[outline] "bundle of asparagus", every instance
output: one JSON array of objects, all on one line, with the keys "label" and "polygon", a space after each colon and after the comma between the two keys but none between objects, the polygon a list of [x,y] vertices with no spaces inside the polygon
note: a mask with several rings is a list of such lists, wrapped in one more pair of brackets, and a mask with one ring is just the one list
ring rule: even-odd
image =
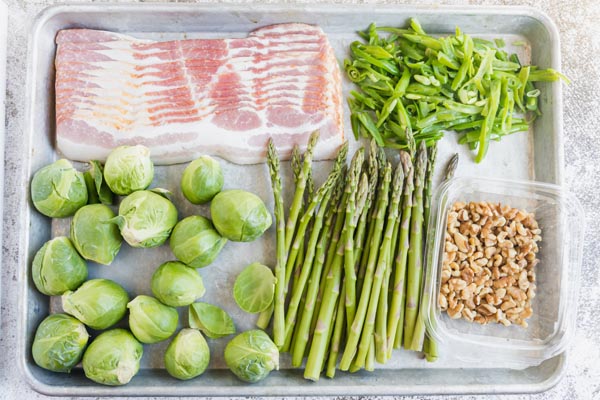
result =
[{"label": "bundle of asparagus", "polygon": [[423,247],[429,213],[436,146],[427,149],[425,141],[420,142],[417,151],[400,151],[400,161],[394,169],[382,149],[372,140],[367,159],[363,148],[356,151],[348,168],[345,164],[348,148],[346,144],[342,147],[326,180],[315,192],[312,188],[312,152],[319,136],[315,133],[310,137],[303,159],[295,148],[292,164],[294,170],[295,190],[292,202],[285,218],[279,160],[272,142],[268,146],[268,162],[275,204],[277,263],[275,270],[277,280],[273,309],[260,316],[258,324],[265,329],[273,315],[273,340],[280,350],[291,352],[293,366],[300,367],[306,357],[304,378],[318,380],[322,372],[333,379],[337,368],[344,371],[373,370],[375,362],[384,363],[392,356],[392,349],[402,347],[417,351],[424,351],[428,360],[433,361],[437,356],[436,344],[427,337],[420,301],[423,270]]}]

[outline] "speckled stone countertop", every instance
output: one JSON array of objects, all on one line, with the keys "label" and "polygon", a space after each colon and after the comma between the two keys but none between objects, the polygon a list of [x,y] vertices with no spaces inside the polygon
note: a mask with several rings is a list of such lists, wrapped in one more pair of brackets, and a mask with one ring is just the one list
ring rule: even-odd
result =
[{"label": "speckled stone countertop", "polygon": [[[519,4],[539,8],[548,14],[557,25],[561,36],[562,70],[574,82],[564,90],[565,182],[580,200],[585,210],[587,231],[585,245],[576,336],[569,351],[567,375],[552,390],[533,396],[486,396],[478,398],[501,399],[531,398],[545,400],[582,399],[600,399],[600,128],[600,64],[597,59],[600,52],[600,2],[596,0],[527,0]],[[17,161],[25,151],[21,140],[24,130],[26,51],[29,26],[35,15],[46,6],[52,4],[52,0],[5,0],[9,5],[7,90],[4,209],[14,207],[20,200],[15,194],[15,188],[25,184],[17,180]],[[45,397],[33,391],[22,378],[17,367],[16,333],[17,317],[17,273],[15,240],[11,227],[16,225],[15,217],[5,211],[2,253],[0,361],[0,399],[40,399]],[[437,3],[460,5],[516,5],[515,1],[456,0]],[[375,6],[379,2],[367,0],[334,0],[329,3],[369,3]],[[419,0],[407,1],[384,0],[380,3],[421,4]],[[451,399],[469,399],[474,397],[452,395]]]}]

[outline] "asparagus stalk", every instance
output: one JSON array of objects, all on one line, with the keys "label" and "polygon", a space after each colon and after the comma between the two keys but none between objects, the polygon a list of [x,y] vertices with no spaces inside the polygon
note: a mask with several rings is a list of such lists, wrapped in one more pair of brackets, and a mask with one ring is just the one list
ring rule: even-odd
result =
[{"label": "asparagus stalk", "polygon": [[[331,191],[327,190],[320,205],[314,221],[314,225],[307,244],[307,251],[302,265],[300,269],[300,275],[299,275],[287,309],[285,324],[285,347],[289,346],[294,328],[299,305],[309,277],[313,263],[318,239],[323,223],[325,212],[329,203]],[[319,196],[318,191],[316,196]]]},{"label": "asparagus stalk", "polygon": [[[360,215],[365,201],[368,188],[368,180],[365,174],[360,178],[362,166],[364,159],[364,149],[362,148],[355,153],[350,167],[348,184],[346,190],[348,201],[346,208],[346,219],[343,239],[345,243],[344,252],[344,268],[346,284],[345,303],[347,319],[351,322],[354,318],[356,305],[356,277],[354,251],[354,234],[358,221],[356,215]],[[358,194],[355,193],[359,184],[360,179],[360,188]],[[357,202],[362,202],[357,208]]]},{"label": "asparagus stalk", "polygon": [[368,163],[368,168],[369,188],[365,204],[358,223],[355,240],[356,246],[356,254],[355,258],[356,264],[355,268],[358,272],[357,290],[360,294],[366,268],[366,262],[362,263],[363,250],[366,242],[367,244],[367,224],[370,220],[372,213],[375,196],[377,188],[379,170],[378,161],[378,149],[377,144],[373,138],[370,143],[370,149]]},{"label": "asparagus stalk", "polygon": [[[306,186],[306,182],[312,166],[313,151],[319,137],[318,132],[314,132],[309,139],[300,172],[297,178],[296,187],[292,203],[290,209],[285,229],[285,251],[289,253],[296,228],[298,217],[302,208],[302,204],[304,197],[304,193]],[[298,160],[300,156],[296,155],[296,160]]]},{"label": "asparagus stalk", "polygon": [[309,334],[311,330],[311,322],[315,313],[316,307],[316,302],[319,290],[323,268],[325,261],[325,254],[328,242],[332,234],[333,222],[337,205],[340,201],[342,196],[344,180],[342,174],[339,179],[333,193],[328,211],[329,213],[323,229],[321,231],[317,245],[310,277],[309,279],[304,308],[300,321],[298,330],[292,351],[292,365],[297,368],[301,365],[309,339]]},{"label": "asparagus stalk", "polygon": [[330,378],[334,378],[336,369],[342,335],[346,317],[346,306],[343,300],[346,295],[346,288],[347,290],[346,280],[343,281],[340,298],[338,305],[334,328],[331,339],[329,357],[327,363],[326,376]]},{"label": "asparagus stalk", "polygon": [[[411,346],[414,349],[422,347],[428,361],[432,362],[436,360],[438,356],[437,351],[437,343],[429,336],[427,334],[425,323],[425,314],[428,310],[430,297],[429,293],[423,291],[423,297],[421,303]],[[458,154],[455,154],[451,159],[448,164],[444,175],[445,179],[451,179],[453,176],[458,164]],[[427,177],[425,202],[430,204],[431,198],[431,178]],[[435,149],[429,153],[429,161],[432,166],[435,161]],[[428,222],[426,219],[424,229],[424,238],[427,234]],[[433,166],[428,169],[428,175],[433,175]],[[428,280],[428,285],[431,283]]]},{"label": "asparagus stalk", "polygon": [[[301,160],[300,151],[298,145],[294,145],[292,152],[291,163],[294,180],[295,187],[297,188],[299,183],[300,176],[302,172],[302,164]],[[260,313],[256,325],[263,330],[267,328],[270,322],[274,312],[274,303],[266,310]],[[284,253],[287,253],[287,246],[284,242]],[[284,297],[286,296],[287,290],[287,286],[284,289]],[[285,219],[284,221],[284,232],[285,230]],[[293,234],[289,238],[291,241]],[[277,204],[275,204],[275,208],[277,208]],[[278,224],[277,219],[276,220],[276,224]],[[272,142],[272,138],[271,140],[268,142]],[[281,180],[279,177],[279,183]],[[277,289],[276,291],[276,297],[277,295]],[[299,206],[302,207],[302,204]]]},{"label": "asparagus stalk", "polygon": [[[394,174],[394,178],[392,184],[392,194],[388,209],[385,233],[379,254],[370,297],[365,323],[363,329],[356,362],[357,366],[363,367],[365,363],[367,353],[370,345],[369,341],[374,330],[376,317],[378,313],[382,313],[379,302],[384,279],[388,265],[392,237],[396,219],[398,218],[398,213],[402,192],[404,177],[402,165],[398,165]],[[374,336],[376,353],[383,353],[386,347],[384,344],[386,334],[381,326],[379,332],[376,331]],[[376,351],[379,344],[380,350]],[[385,294],[387,297],[387,290]]]},{"label": "asparagus stalk", "polygon": [[369,256],[359,302],[355,316],[350,329],[340,364],[340,369],[344,371],[348,370],[356,354],[357,347],[363,330],[369,299],[373,284],[373,276],[378,253],[377,249],[380,243],[383,230],[384,218],[388,203],[389,189],[391,177],[391,167],[389,162],[384,169],[384,173],[380,190],[378,196],[372,240],[369,242],[370,246]]},{"label": "asparagus stalk", "polygon": [[[299,251],[301,243],[303,242],[307,227],[316,209],[321,202],[326,193],[334,187],[342,169],[342,166],[345,161],[348,149],[348,144],[346,141],[339,151],[333,168],[324,184],[319,189],[308,205],[298,224],[297,231],[287,258],[286,271],[291,271],[296,261]],[[290,276],[286,276],[286,280],[285,285],[288,286]]]},{"label": "asparagus stalk", "polygon": [[370,372],[374,371],[375,367],[375,353],[376,351],[375,346],[375,342],[373,337],[372,335],[369,341],[369,349],[367,353],[367,356],[365,366],[365,370]]},{"label": "asparagus stalk", "polygon": [[392,349],[399,346],[400,341],[395,341],[396,337],[402,338],[404,305],[405,285],[406,266],[409,243],[410,220],[411,220],[413,186],[413,177],[414,171],[410,154],[405,151],[400,151],[400,162],[402,166],[405,177],[406,175],[402,203],[402,214],[400,220],[400,231],[398,237],[398,252],[394,260],[394,275],[391,304],[388,315],[387,330],[387,358],[391,357]]},{"label": "asparagus stalk", "polygon": [[276,222],[276,256],[277,262],[275,270],[276,280],[275,296],[274,301],[274,309],[275,315],[273,331],[274,341],[278,346],[282,346],[284,339],[284,315],[285,311],[284,307],[285,297],[284,292],[285,270],[285,227],[284,222],[285,220],[283,202],[281,193],[282,189],[280,174],[280,165],[278,156],[272,139],[268,141],[267,158],[273,191],[274,201],[274,211]]},{"label": "asparagus stalk", "polygon": [[422,248],[423,206],[423,192],[426,168],[427,166],[427,150],[425,142],[421,141],[417,153],[415,171],[415,187],[413,195],[413,202],[411,218],[410,235],[410,243],[408,252],[407,269],[407,280],[404,329],[404,347],[408,349],[412,349],[412,342],[419,304],[419,291],[421,286],[422,268]]}]

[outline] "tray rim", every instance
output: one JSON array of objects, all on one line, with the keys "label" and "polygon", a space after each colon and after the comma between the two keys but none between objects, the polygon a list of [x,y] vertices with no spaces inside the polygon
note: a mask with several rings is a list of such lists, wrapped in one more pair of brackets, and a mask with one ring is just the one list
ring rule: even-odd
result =
[{"label": "tray rim", "polygon": [[[33,20],[28,34],[26,104],[24,144],[27,151],[34,138],[35,98],[36,83],[33,78],[37,71],[36,63],[37,57],[35,50],[39,32],[46,22],[60,13],[105,13],[108,5],[115,12],[130,12],[145,9],[162,12],[187,11],[214,11],[215,3],[128,3],[106,4],[70,2],[48,6],[41,10]],[[31,372],[25,349],[26,344],[27,290],[28,281],[26,269],[17,267],[18,275],[18,335],[16,353],[19,371],[32,389],[42,394],[56,396],[199,396],[195,387],[179,387],[176,394],[172,387],[147,387],[142,394],[138,387],[124,386],[117,387],[95,386],[92,394],[88,386],[52,386],[39,381]],[[344,394],[353,395],[450,395],[473,394],[532,394],[546,391],[556,386],[565,375],[568,357],[566,351],[552,358],[558,360],[556,368],[548,378],[535,384],[519,383],[502,385],[500,389],[492,384],[460,385],[448,385],[441,387],[432,387],[433,390],[423,391],[421,386],[399,385],[377,385],[374,391],[364,391],[357,385],[355,390],[350,389]],[[403,7],[402,11],[424,14],[435,14],[442,13],[448,15],[468,14],[476,16],[480,15],[525,16],[537,20],[547,30],[552,48],[551,67],[560,68],[561,57],[559,32],[557,27],[547,14],[541,10],[530,6],[498,6],[411,5]],[[204,392],[201,396],[288,396],[295,395],[336,396],[343,395],[337,386],[324,387],[315,385],[301,386],[296,393],[290,387],[280,387],[248,386],[230,387],[227,394],[216,391],[217,386],[204,386],[211,391]],[[332,11],[331,4],[314,3],[298,4],[253,4],[232,3],[219,5],[219,11],[243,13],[249,11],[277,12],[294,10],[312,13]],[[551,87],[554,108],[561,111],[552,115],[556,144],[556,184],[563,186],[564,150],[562,89],[560,85],[554,83]],[[25,217],[18,228],[21,232],[29,223],[28,213],[29,185],[24,185],[20,188],[23,199],[18,212]],[[26,259],[25,251],[28,247],[29,235],[21,235],[17,259],[20,266]],[[351,8],[335,9],[336,14],[355,14],[357,9],[367,9],[369,4],[353,4]],[[399,4],[379,4],[376,13],[382,13],[398,10]],[[23,162],[21,173],[22,182],[27,182],[32,173],[29,163]]]}]

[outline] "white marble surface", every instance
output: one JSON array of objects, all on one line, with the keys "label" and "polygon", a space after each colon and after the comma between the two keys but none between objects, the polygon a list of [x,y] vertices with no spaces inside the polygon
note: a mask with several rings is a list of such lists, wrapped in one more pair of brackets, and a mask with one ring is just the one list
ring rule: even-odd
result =
[{"label": "white marble surface", "polygon": [[[564,90],[565,165],[567,186],[578,196],[585,209],[587,229],[576,337],[569,351],[569,364],[566,376],[557,386],[547,392],[533,396],[486,396],[490,399],[511,399],[530,398],[543,400],[582,399],[600,399],[600,223],[600,90],[600,2],[596,0],[528,0],[519,3],[543,9],[554,21],[560,30],[563,71],[574,82]],[[15,188],[27,183],[15,180],[18,159],[24,151],[20,138],[24,129],[26,50],[28,28],[35,14],[47,5],[52,4],[52,0],[7,0],[9,7],[9,27],[7,92],[5,170],[5,206],[8,210],[20,201],[15,194]],[[18,265],[14,262],[16,251],[11,229],[16,223],[16,217],[5,212],[2,251],[0,357],[0,399],[40,399],[45,397],[32,391],[22,379],[16,364],[17,353],[15,328],[18,316],[16,282]],[[499,5],[516,4],[512,1],[456,0],[438,3],[467,5],[492,4]],[[384,0],[383,3],[420,4],[419,0],[405,1]],[[368,3],[376,6],[377,1],[341,1],[335,0],[330,3]],[[455,396],[447,398],[470,400],[470,396]]]}]

